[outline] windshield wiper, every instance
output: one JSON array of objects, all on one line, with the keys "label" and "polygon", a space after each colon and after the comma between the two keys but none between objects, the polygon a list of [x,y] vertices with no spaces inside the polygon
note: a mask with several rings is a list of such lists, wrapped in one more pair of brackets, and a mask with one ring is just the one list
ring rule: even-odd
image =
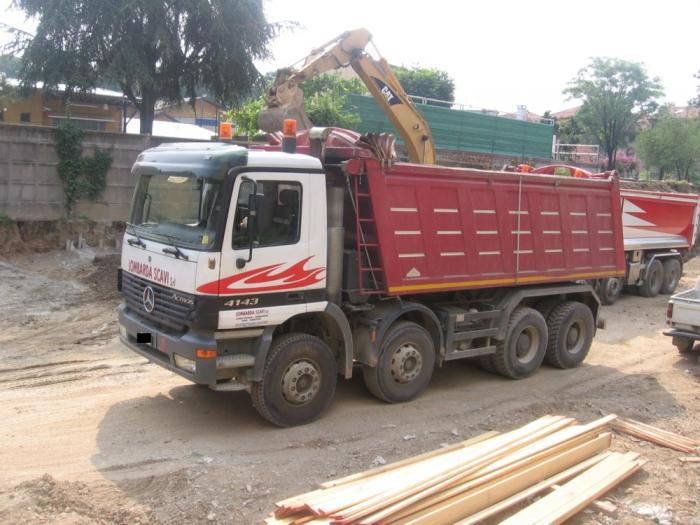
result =
[{"label": "windshield wiper", "polygon": [[129,227],[131,227],[134,235],[136,236],[136,239],[131,239],[131,238],[127,240],[128,244],[132,246],[139,246],[146,249],[146,245],[136,231],[136,229],[135,225],[129,222],[124,223]]},{"label": "windshield wiper", "polygon": [[170,235],[160,234],[167,238],[169,242],[172,246],[172,248],[162,248],[162,252],[173,255],[177,258],[181,258],[187,261],[189,260],[189,257],[178,248],[175,243],[173,237],[169,236]]}]

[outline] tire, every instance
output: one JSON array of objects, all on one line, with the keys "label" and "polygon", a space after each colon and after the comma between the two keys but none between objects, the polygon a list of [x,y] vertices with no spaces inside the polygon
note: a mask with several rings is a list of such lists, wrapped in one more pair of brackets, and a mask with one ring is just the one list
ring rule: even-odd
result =
[{"label": "tire", "polygon": [[660,292],[661,294],[668,295],[672,294],[675,290],[680,280],[682,272],[682,267],[680,262],[675,258],[668,258],[663,264],[663,275],[662,284]]},{"label": "tire", "polygon": [[547,321],[549,333],[548,343],[545,358],[548,363],[558,368],[564,369],[576,367],[585,359],[590,349],[595,329],[595,325],[592,312],[585,304],[578,302],[565,302],[553,310]]},{"label": "tire", "polygon": [[509,320],[504,341],[497,343],[493,361],[496,371],[503,376],[514,379],[520,379],[530,376],[538,369],[542,362],[546,351],[548,334],[546,324],[543,315],[533,308],[519,307],[513,311]]},{"label": "tire", "polygon": [[535,305],[535,309],[541,313],[544,319],[547,319],[552,310],[563,301],[558,297],[544,299]]},{"label": "tire", "polygon": [[415,322],[399,321],[390,327],[382,342],[377,367],[363,366],[363,378],[368,389],[376,398],[389,403],[399,403],[411,400],[420,395],[428,385],[432,376],[435,363],[435,346],[430,334]]},{"label": "tire", "polygon": [[624,282],[622,278],[607,278],[599,280],[598,293],[599,297],[603,305],[612,305],[617,301],[621,294],[624,286]]},{"label": "tire", "polygon": [[[318,418],[329,405],[335,392],[337,380],[337,362],[328,345],[318,338],[307,334],[294,333],[280,336],[273,340],[272,347],[267,357],[262,380],[251,384],[251,394],[253,405],[263,418],[278,427],[287,427],[308,423]],[[303,389],[297,387],[303,382]]]},{"label": "tire", "polygon": [[676,347],[681,354],[686,354],[692,352],[695,345],[695,340],[688,338],[684,337],[674,336],[672,340],[673,345]]},{"label": "tire", "polygon": [[649,265],[646,270],[644,280],[642,284],[638,286],[638,294],[644,297],[655,297],[660,292],[664,279],[664,268],[662,264],[658,259],[654,259]]},{"label": "tire", "polygon": [[493,361],[493,355],[486,355],[478,357],[478,363],[480,367],[485,371],[491,373],[497,373]]}]

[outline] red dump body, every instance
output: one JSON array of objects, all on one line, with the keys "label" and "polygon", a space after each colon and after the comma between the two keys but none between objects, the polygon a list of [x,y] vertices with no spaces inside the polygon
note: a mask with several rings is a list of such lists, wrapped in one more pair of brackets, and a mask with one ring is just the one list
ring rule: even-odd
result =
[{"label": "red dump body", "polygon": [[374,159],[354,159],[345,168],[352,175],[366,177],[386,289],[385,293],[396,295],[590,279],[625,275],[625,269],[618,178],[595,180],[397,163],[387,169]]},{"label": "red dump body", "polygon": [[622,218],[625,246],[625,250],[641,249],[664,248],[686,249],[691,247],[695,244],[697,233],[699,198],[696,194],[673,193],[627,189],[622,189]]}]

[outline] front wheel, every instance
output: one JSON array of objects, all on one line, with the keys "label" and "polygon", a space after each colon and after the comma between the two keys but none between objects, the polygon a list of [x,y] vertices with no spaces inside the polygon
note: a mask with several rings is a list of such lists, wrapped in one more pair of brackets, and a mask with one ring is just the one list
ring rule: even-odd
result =
[{"label": "front wheel", "polygon": [[363,377],[368,390],[376,397],[388,403],[397,403],[412,400],[423,392],[431,379],[435,362],[435,346],[429,333],[415,322],[399,321],[391,327],[382,342],[377,367],[363,366]]},{"label": "front wheel", "polygon": [[552,311],[547,321],[549,329],[549,340],[545,357],[548,363],[556,367],[564,369],[578,366],[585,358],[590,350],[595,328],[593,315],[589,307],[582,303],[570,301],[562,303]]},{"label": "front wheel", "polygon": [[680,280],[682,271],[682,266],[678,259],[674,258],[668,258],[663,264],[663,282],[661,288],[660,293],[667,295],[673,294]]},{"label": "front wheel", "polygon": [[319,417],[331,402],[337,384],[337,367],[336,360],[328,345],[318,338],[310,335],[297,333],[284,335],[275,339],[267,359],[262,381],[251,384],[251,394],[254,408],[267,420],[277,426],[286,427],[308,423]]}]

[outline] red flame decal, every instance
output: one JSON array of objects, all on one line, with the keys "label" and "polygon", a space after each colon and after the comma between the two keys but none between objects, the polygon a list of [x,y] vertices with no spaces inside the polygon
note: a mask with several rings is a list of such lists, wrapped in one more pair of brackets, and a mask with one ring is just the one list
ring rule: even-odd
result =
[{"label": "red flame decal", "polygon": [[[305,287],[321,281],[323,278],[322,274],[326,269],[321,267],[307,270],[303,267],[313,257],[308,257],[283,270],[279,270],[286,263],[273,264],[231,276],[205,284],[196,289],[200,292],[210,294],[228,294],[261,292],[280,291]],[[262,284],[264,286],[249,286]]]}]

